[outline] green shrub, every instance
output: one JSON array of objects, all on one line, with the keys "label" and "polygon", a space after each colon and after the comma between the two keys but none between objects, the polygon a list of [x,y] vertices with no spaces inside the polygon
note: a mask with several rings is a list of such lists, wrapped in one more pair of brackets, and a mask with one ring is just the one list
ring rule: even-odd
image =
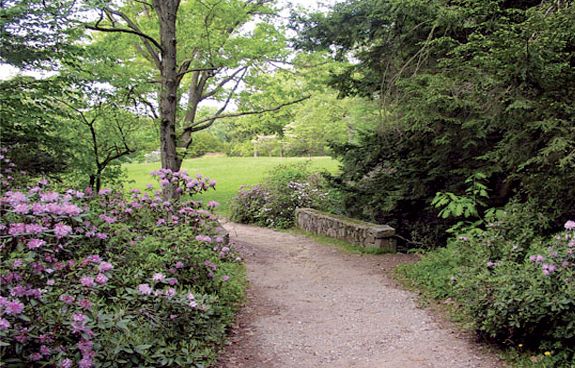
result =
[{"label": "green shrub", "polygon": [[215,136],[209,132],[205,131],[201,131],[194,134],[194,144],[189,148],[188,153],[189,157],[198,157],[202,156],[207,153],[223,152],[225,148],[224,147],[224,143]]},{"label": "green shrub", "polygon": [[535,216],[528,216],[532,208],[521,208],[513,203],[495,219],[488,223],[487,230],[474,232],[451,240],[446,248],[430,252],[417,264],[402,267],[402,272],[417,285],[421,286],[434,298],[451,298],[459,303],[464,312],[471,317],[480,336],[507,346],[522,346],[535,352],[549,352],[548,360],[562,366],[575,363],[575,229],[575,224],[572,220],[565,224],[565,230],[550,238],[538,237],[534,228],[542,224]]},{"label": "green shrub", "polygon": [[279,165],[267,175],[262,184],[251,187],[242,187],[231,203],[231,220],[242,223],[252,223],[262,226],[280,228],[288,228],[293,226],[295,209],[299,207],[312,207],[326,210],[333,206],[336,197],[332,194],[321,174],[310,172],[307,163],[296,163],[298,164]]}]

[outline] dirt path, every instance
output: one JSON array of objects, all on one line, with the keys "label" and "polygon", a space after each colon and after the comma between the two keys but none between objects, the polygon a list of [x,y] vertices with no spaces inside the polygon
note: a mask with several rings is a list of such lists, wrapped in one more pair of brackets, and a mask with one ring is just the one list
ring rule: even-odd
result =
[{"label": "dirt path", "polygon": [[337,368],[420,368],[424,367],[453,368],[480,367],[491,368],[503,366],[499,361],[461,335],[440,323],[428,312],[417,307],[413,294],[398,287],[388,274],[397,263],[409,260],[409,255],[385,255],[373,256],[349,254],[332,247],[317,244],[307,238],[244,225],[226,224],[232,240],[246,260],[250,285],[248,303],[241,314],[231,340],[218,364],[217,368],[277,368],[289,367],[308,368],[322,367]]}]

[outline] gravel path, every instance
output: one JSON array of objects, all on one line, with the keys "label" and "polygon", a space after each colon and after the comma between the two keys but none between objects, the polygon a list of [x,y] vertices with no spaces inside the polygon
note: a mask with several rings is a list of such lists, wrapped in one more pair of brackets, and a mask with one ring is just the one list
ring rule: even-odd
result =
[{"label": "gravel path", "polygon": [[332,247],[318,244],[307,238],[255,227],[229,223],[225,225],[231,236],[231,240],[246,259],[249,281],[248,302],[241,313],[229,343],[216,367],[221,368],[313,368],[317,367],[342,368],[421,368],[425,367],[452,368],[480,367],[491,368],[504,366],[497,359],[470,341],[468,337],[451,329],[448,324],[437,320],[430,312],[418,308],[413,294],[400,288],[389,276],[389,272],[399,263],[413,260],[410,255],[361,255],[349,254]]}]

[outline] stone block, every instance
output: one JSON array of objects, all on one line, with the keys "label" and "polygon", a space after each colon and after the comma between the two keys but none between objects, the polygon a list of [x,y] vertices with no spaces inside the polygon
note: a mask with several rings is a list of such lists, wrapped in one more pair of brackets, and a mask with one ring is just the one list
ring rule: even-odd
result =
[{"label": "stone block", "polygon": [[397,245],[396,241],[393,237],[395,234],[395,229],[387,225],[374,224],[345,217],[331,214],[308,208],[298,208],[296,211],[296,225],[301,229],[316,234],[335,238],[366,247],[374,247],[384,249],[391,252],[395,252]]}]

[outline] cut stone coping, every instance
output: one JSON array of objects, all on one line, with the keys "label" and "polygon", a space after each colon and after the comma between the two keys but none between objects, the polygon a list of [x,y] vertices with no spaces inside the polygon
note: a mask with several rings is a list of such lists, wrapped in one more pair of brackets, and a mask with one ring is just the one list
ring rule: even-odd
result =
[{"label": "cut stone coping", "polygon": [[346,217],[327,213],[317,210],[309,208],[298,208],[295,213],[296,221],[296,225],[301,229],[316,234],[330,237],[349,242],[360,246],[384,249],[389,252],[396,252],[397,246],[395,238],[394,240],[395,229],[387,225],[380,225]]}]

